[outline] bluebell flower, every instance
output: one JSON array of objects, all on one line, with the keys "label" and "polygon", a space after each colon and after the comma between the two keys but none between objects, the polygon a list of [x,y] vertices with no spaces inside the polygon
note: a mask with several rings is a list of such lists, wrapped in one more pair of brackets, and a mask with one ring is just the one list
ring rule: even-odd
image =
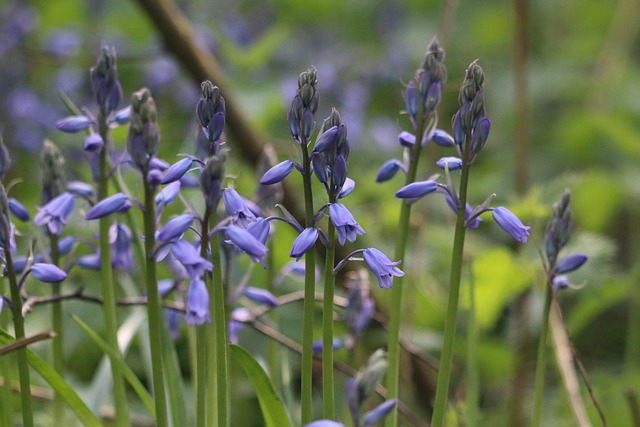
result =
[{"label": "bluebell flower", "polygon": [[266,244],[271,228],[269,222],[264,219],[259,217],[253,222],[248,226],[246,230],[256,238],[261,244]]},{"label": "bluebell flower", "polygon": [[68,254],[72,249],[76,239],[72,236],[66,236],[58,240],[58,253],[62,256]]},{"label": "bluebell flower", "polygon": [[362,424],[363,427],[368,427],[372,426],[377,422],[383,419],[390,414],[395,407],[397,403],[397,399],[390,399],[382,403],[372,410],[366,413],[364,416]]},{"label": "bluebell flower", "polygon": [[156,170],[164,172],[165,171],[170,167],[168,163],[164,160],[154,156],[154,157],[150,158],[149,161],[149,169],[152,170]]},{"label": "bluebell flower", "polygon": [[438,183],[434,180],[427,180],[425,181],[420,181],[411,183],[403,187],[396,192],[395,195],[397,198],[410,199],[414,199],[419,198],[431,193],[435,192],[438,188]]},{"label": "bluebell flower", "polygon": [[[323,339],[318,339],[314,341],[312,345],[312,349],[314,353],[321,353],[323,349]],[[343,347],[344,343],[345,342],[341,339],[336,337],[334,337],[332,341],[332,346],[333,350],[337,350]]]},{"label": "bluebell flower", "polygon": [[399,170],[404,169],[402,162],[396,159],[390,159],[384,163],[379,169],[377,173],[376,180],[377,183],[381,183],[392,179]]},{"label": "bluebell flower", "polygon": [[[451,196],[448,192],[444,192],[446,201],[448,205],[452,210],[457,215],[458,209]],[[482,221],[482,220],[478,214],[471,222],[468,222],[466,226],[471,229],[477,229]],[[473,209],[469,203],[466,203],[465,210],[465,219],[468,220],[473,211]]]},{"label": "bluebell flower", "polygon": [[43,282],[52,283],[57,283],[62,281],[66,279],[67,275],[63,270],[56,266],[52,264],[44,263],[36,263],[31,267],[30,272],[32,276]]},{"label": "bluebell flower", "polygon": [[350,211],[342,204],[338,202],[330,204],[330,218],[335,227],[338,234],[338,240],[340,245],[344,245],[345,241],[349,239],[350,243],[355,241],[357,235],[363,235],[367,233],[364,230],[354,218]]},{"label": "bluebell flower", "polygon": [[120,125],[122,125],[128,123],[130,119],[131,111],[131,107],[130,105],[126,107],[125,107],[114,112],[114,113],[110,118],[111,123],[116,123]]},{"label": "bluebell flower", "polygon": [[102,200],[96,204],[86,213],[85,218],[88,220],[93,220],[101,218],[109,215],[116,212],[120,212],[121,209],[127,206],[128,200],[123,193],[117,193]]},{"label": "bluebell flower", "polygon": [[184,233],[189,229],[193,222],[193,216],[190,214],[183,214],[173,218],[167,222],[163,228],[157,233],[156,239],[161,242],[169,242],[181,238]]},{"label": "bluebell flower", "polygon": [[521,243],[526,243],[529,235],[530,226],[526,226],[511,212],[507,208],[500,206],[492,210],[492,215],[497,224],[517,241]]},{"label": "bluebell flower", "polygon": [[117,222],[112,225],[109,230],[109,238],[111,253],[111,266],[116,269],[129,270],[133,268],[133,250],[132,245],[133,235],[129,228],[124,223]]},{"label": "bluebell flower", "polygon": [[279,306],[279,302],[277,298],[272,293],[265,289],[254,287],[248,286],[244,288],[243,293],[244,296],[257,303],[266,305],[270,307],[275,307]]},{"label": "bluebell flower", "polygon": [[184,240],[179,240],[171,244],[171,253],[178,262],[183,265],[190,279],[194,281],[201,278],[207,270],[210,271],[213,269],[213,264],[207,260],[201,257],[199,253],[192,244]]},{"label": "bluebell flower", "polygon": [[150,169],[148,173],[147,174],[146,180],[151,186],[156,187],[162,183],[163,178],[163,174],[161,170],[157,169]]},{"label": "bluebell flower", "polygon": [[405,103],[409,116],[414,120],[416,119],[418,112],[419,101],[417,89],[413,80],[410,80],[405,89]]},{"label": "bluebell flower", "polygon": [[96,102],[108,115],[116,109],[122,97],[122,89],[118,78],[116,60],[116,52],[113,47],[103,46],[100,54],[97,59],[96,64],[91,68],[90,72],[91,84]]},{"label": "bluebell flower", "polygon": [[472,138],[471,147],[471,151],[470,162],[473,162],[477,156],[484,146],[488,137],[490,130],[490,120],[486,117],[482,117],[477,123],[474,129]]},{"label": "bluebell flower", "polygon": [[193,279],[190,284],[187,291],[187,296],[185,320],[191,326],[199,326],[205,323],[211,323],[209,308],[209,295],[204,282],[199,279]]},{"label": "bluebell flower", "polygon": [[403,147],[407,147],[409,148],[414,146],[416,141],[416,136],[406,131],[402,131],[398,136],[398,139],[400,143]]},{"label": "bluebell flower", "polygon": [[225,229],[225,235],[235,246],[248,255],[255,262],[259,262],[266,254],[268,250],[264,244],[259,241],[250,233],[246,230],[235,226],[230,226]]},{"label": "bluebell flower", "polygon": [[9,209],[12,215],[18,219],[24,222],[29,221],[30,215],[28,211],[24,205],[14,198],[10,197],[7,200]]},{"label": "bluebell flower", "polygon": [[338,126],[333,126],[327,130],[320,135],[319,135],[313,148],[313,152],[318,152],[322,153],[327,152],[334,152],[337,146],[339,130]]},{"label": "bluebell flower", "polygon": [[437,166],[443,169],[445,169],[445,165],[446,165],[449,171],[458,170],[462,168],[462,159],[461,159],[457,157],[444,157],[439,159],[436,163]]},{"label": "bluebell flower", "polygon": [[54,235],[60,235],[69,215],[73,210],[75,203],[75,198],[72,194],[65,192],[53,199],[41,208],[34,219],[34,223],[39,226],[46,225],[50,233]]},{"label": "bluebell flower", "polygon": [[133,93],[131,97],[131,121],[129,125],[126,145],[128,154],[129,154],[134,165],[137,169],[145,174],[148,172],[149,164],[150,160],[156,155],[160,139],[160,133],[156,122],[157,116],[157,112],[155,102],[150,92],[147,88],[143,88],[138,91]]},{"label": "bluebell flower", "polygon": [[575,271],[585,263],[588,259],[587,255],[581,254],[573,254],[562,259],[557,263],[554,270],[554,274],[564,274]]},{"label": "bluebell flower", "polygon": [[67,183],[66,188],[67,192],[72,194],[83,198],[88,199],[95,196],[95,189],[90,184],[80,181],[71,181]]},{"label": "bluebell flower", "polygon": [[319,182],[323,184],[327,183],[329,179],[329,167],[326,162],[326,157],[323,153],[317,152],[312,152],[310,156],[311,165],[314,173]]},{"label": "bluebell flower", "polygon": [[86,136],[83,142],[83,150],[90,152],[99,152],[103,149],[104,145],[104,141],[100,134],[96,132],[93,132]]},{"label": "bluebell flower", "polygon": [[236,190],[228,188],[223,193],[223,201],[228,214],[233,218],[233,223],[239,225],[244,228],[246,228],[250,222],[255,220],[255,216],[247,206],[242,198]]},{"label": "bluebell flower", "polygon": [[341,423],[330,420],[324,419],[320,420],[314,421],[303,426],[306,427],[345,427],[345,425]]},{"label": "bluebell flower", "polygon": [[92,120],[88,117],[84,115],[79,115],[77,116],[71,116],[60,119],[56,121],[56,128],[61,131],[69,133],[73,133],[86,130],[93,124]]},{"label": "bluebell flower", "polygon": [[553,278],[552,283],[553,288],[554,292],[556,292],[570,287],[571,283],[569,277],[565,275],[558,275]]},{"label": "bluebell flower", "polygon": [[244,327],[245,323],[250,321],[254,318],[249,310],[243,307],[239,307],[232,310],[230,314],[229,329],[229,341],[234,344],[238,344],[238,335]]},{"label": "bluebell flower", "polygon": [[167,185],[156,195],[155,200],[156,206],[161,207],[159,206],[165,207],[172,203],[178,196],[180,192],[181,185],[180,181],[174,181]]},{"label": "bluebell flower", "polygon": [[179,180],[188,172],[192,165],[193,161],[191,158],[186,157],[173,164],[167,169],[165,170],[163,178],[161,182],[163,184],[168,184]]},{"label": "bluebell flower", "polygon": [[80,256],[76,261],[76,265],[82,268],[95,271],[99,271],[101,268],[101,260],[100,253],[91,254]]},{"label": "bluebell flower", "polygon": [[369,248],[363,251],[363,257],[365,261],[378,280],[380,287],[386,289],[392,287],[394,276],[399,277],[404,276],[404,272],[397,267],[401,262],[401,261],[392,262],[384,253],[374,248]]},{"label": "bluebell flower", "polygon": [[277,183],[282,181],[294,168],[294,163],[290,160],[286,160],[269,169],[261,178],[259,182],[263,185],[269,185]]},{"label": "bluebell flower", "polygon": [[314,227],[310,227],[304,229],[293,242],[289,256],[296,259],[296,261],[300,261],[300,259],[307,251],[313,247],[318,239],[318,229]]},{"label": "bluebell flower", "polygon": [[355,181],[352,179],[347,177],[338,195],[338,199],[344,198],[345,197],[349,195],[355,188]]},{"label": "bluebell flower", "polygon": [[[41,263],[46,261],[44,254],[35,254],[32,258],[25,256],[18,256],[13,258],[13,265],[15,273],[20,274],[24,272],[27,265],[28,264]],[[6,274],[6,265],[5,268],[5,276]]]},{"label": "bluebell flower", "polygon": [[431,136],[431,141],[435,142],[437,146],[448,147],[454,147],[455,143],[454,139],[450,134],[445,131],[441,129],[435,129]]}]

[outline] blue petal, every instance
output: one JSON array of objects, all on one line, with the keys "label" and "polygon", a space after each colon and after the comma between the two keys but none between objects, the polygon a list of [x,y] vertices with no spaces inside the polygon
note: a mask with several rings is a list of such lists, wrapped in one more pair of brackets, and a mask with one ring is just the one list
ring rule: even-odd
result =
[{"label": "blue petal", "polygon": [[445,165],[447,166],[449,171],[457,170],[462,168],[462,159],[461,159],[457,157],[444,157],[440,159],[436,162],[437,166],[443,169],[445,169]]},{"label": "blue petal", "polygon": [[15,198],[9,197],[7,201],[8,203],[8,207],[12,215],[20,220],[24,222],[29,221],[30,215],[26,207],[17,200]]},{"label": "blue petal", "polygon": [[159,231],[157,236],[157,240],[162,242],[166,242],[178,239],[189,229],[193,222],[193,216],[190,214],[184,214],[173,218],[167,222],[163,228]]},{"label": "blue petal", "polygon": [[161,182],[163,184],[168,184],[181,179],[188,171],[191,167],[193,161],[189,158],[184,158],[173,164],[166,170],[163,178]]},{"label": "blue petal", "polygon": [[243,293],[246,297],[255,302],[266,305],[270,307],[278,307],[279,303],[278,299],[270,292],[265,289],[254,287],[249,286],[244,289]]},{"label": "blue petal", "polygon": [[269,185],[274,184],[280,182],[293,170],[294,166],[293,162],[290,160],[286,160],[269,169],[262,177],[259,182],[263,185]]},{"label": "blue petal", "polygon": [[43,282],[52,283],[57,283],[62,281],[68,276],[63,270],[56,266],[52,264],[42,263],[37,263],[32,266],[31,270],[31,274],[39,280]]},{"label": "blue petal", "polygon": [[57,120],[55,125],[58,130],[65,132],[72,133],[82,131],[87,129],[93,123],[89,117],[82,115],[77,116],[70,116]]},{"label": "blue petal", "polygon": [[512,236],[515,240],[521,243],[526,243],[529,235],[528,231],[531,227],[523,225],[523,223],[511,212],[506,208],[501,206],[496,208],[491,212],[494,219],[502,229]]},{"label": "blue petal", "polygon": [[574,254],[564,258],[558,262],[554,270],[554,274],[564,274],[575,271],[580,267],[587,261],[588,257],[583,254]]},{"label": "blue petal", "polygon": [[300,234],[294,241],[290,253],[290,257],[295,258],[297,262],[308,250],[312,248],[316,241],[318,237],[318,230],[314,227],[304,229]]},{"label": "blue petal", "polygon": [[87,213],[85,217],[88,220],[93,220],[101,218],[109,215],[120,210],[128,201],[126,197],[123,193],[118,193],[104,199],[92,207]]},{"label": "blue petal", "polygon": [[392,159],[385,162],[379,169],[376,178],[376,183],[381,183],[389,180],[394,177],[398,170],[402,169],[402,163],[396,159]]},{"label": "blue petal", "polygon": [[433,192],[437,190],[438,186],[436,180],[426,180],[412,183],[407,185],[403,187],[394,194],[398,198],[407,198],[409,199],[418,198]]}]

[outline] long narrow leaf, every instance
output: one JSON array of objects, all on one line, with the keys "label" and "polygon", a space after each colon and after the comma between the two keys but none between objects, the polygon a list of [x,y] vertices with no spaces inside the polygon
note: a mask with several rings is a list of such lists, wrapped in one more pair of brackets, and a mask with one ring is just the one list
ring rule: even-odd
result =
[{"label": "long narrow leaf", "polygon": [[230,345],[230,348],[239,363],[240,363],[252,384],[256,392],[260,404],[266,427],[291,427],[291,422],[287,414],[283,404],[268,376],[253,356],[244,348],[237,345]]},{"label": "long narrow leaf", "polygon": [[[56,393],[61,396],[83,425],[90,427],[102,427],[101,422],[82,400],[71,386],[46,362],[30,349],[26,348],[27,359],[29,364],[52,388]],[[5,330],[0,330],[0,344],[9,344],[15,340]]]},{"label": "long narrow leaf", "polygon": [[121,356],[117,353],[94,331],[76,315],[71,315],[71,317],[90,338],[111,358],[110,360],[117,362],[117,366],[112,368],[120,370],[126,379],[137,394],[152,416],[155,418],[155,406],[152,397],[138,378],[124,361]]}]

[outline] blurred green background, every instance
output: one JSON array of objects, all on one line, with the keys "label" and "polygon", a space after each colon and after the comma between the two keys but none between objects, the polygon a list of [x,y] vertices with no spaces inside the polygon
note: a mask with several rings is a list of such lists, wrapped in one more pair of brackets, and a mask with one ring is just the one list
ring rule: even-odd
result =
[{"label": "blurred green background", "polygon": [[[523,1],[525,13],[518,18],[515,1],[493,0],[482,1],[282,0],[196,0],[176,2],[193,26],[199,46],[216,57],[221,66],[227,98],[233,98],[263,142],[273,144],[282,160],[296,155],[287,134],[286,113],[300,72],[312,64],[317,68],[321,98],[319,121],[336,106],[347,124],[352,151],[348,173],[358,184],[348,204],[368,234],[355,247],[376,246],[391,253],[399,205],[392,195],[402,184],[400,178],[375,185],[375,170],[388,158],[401,156],[396,134],[408,128],[402,96],[403,83],[412,77],[431,38],[439,34],[447,53],[448,80],[440,109],[440,127],[450,131],[450,119],[457,108],[457,93],[467,65],[476,58],[485,71],[486,107],[493,126],[488,142],[473,169],[469,202],[479,204],[491,193],[497,194],[494,204],[507,206],[533,227],[530,244],[516,248],[489,219],[468,236],[467,252],[475,281],[480,338],[481,406],[483,425],[516,425],[529,414],[537,333],[541,315],[543,274],[537,252],[552,205],[566,187],[573,192],[575,232],[567,251],[588,253],[590,262],[571,278],[581,287],[560,294],[569,329],[611,426],[633,425],[624,394],[628,387],[640,385],[640,167],[640,46],[638,42],[640,7],[638,0]],[[55,131],[55,120],[67,114],[58,92],[62,91],[79,105],[91,105],[88,72],[103,42],[115,46],[125,98],[142,86],[150,87],[157,101],[162,138],[161,155],[171,163],[177,153],[192,152],[196,133],[194,110],[200,87],[182,63],[164,49],[161,35],[135,1],[112,0],[14,1],[0,1],[0,127],[14,160],[10,178],[21,178],[19,198],[32,209],[39,199],[37,154],[45,137],[54,140],[66,154],[69,179],[89,179],[79,137]],[[419,202],[413,212],[414,236],[404,268],[408,275],[405,334],[420,352],[438,357],[454,219],[446,206],[436,199]],[[78,387],[86,387],[102,354],[77,335],[65,343]],[[418,372],[407,362],[402,396],[424,419],[434,371]],[[546,425],[573,425],[558,371],[550,368],[545,410]],[[255,165],[242,162],[243,141],[228,137],[235,185],[241,193],[251,195],[256,187]],[[463,313],[453,393],[464,396],[465,318]],[[383,329],[374,326],[366,335],[360,359],[386,341]],[[430,147],[421,177],[436,173],[435,158],[455,153]],[[277,264],[285,264],[293,235],[280,232]],[[127,128],[114,131],[114,147],[122,151]],[[378,307],[385,312],[387,293],[375,288]],[[26,323],[33,327],[49,317],[36,311]],[[587,409],[595,426],[599,419],[583,388]],[[68,311],[89,312],[85,304],[69,304]],[[258,415],[237,425],[262,425]],[[513,385],[518,372],[524,372],[523,386]],[[295,337],[297,323],[286,331]],[[520,53],[523,69],[515,66]],[[512,402],[522,393],[524,403]],[[248,386],[238,386],[249,397]],[[295,282],[283,291],[299,288]]]}]

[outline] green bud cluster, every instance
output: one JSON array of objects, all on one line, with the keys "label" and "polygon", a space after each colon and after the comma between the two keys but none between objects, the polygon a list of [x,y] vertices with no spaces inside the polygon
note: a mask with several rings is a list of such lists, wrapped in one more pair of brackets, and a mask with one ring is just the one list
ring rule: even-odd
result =
[{"label": "green bud cluster", "polygon": [[157,118],[157,112],[155,102],[150,92],[147,88],[143,88],[133,94],[131,98],[131,111],[129,131],[127,139],[127,149],[135,166],[142,171],[147,171],[149,160],[156,154],[160,137],[159,130],[156,122]]},{"label": "green bud cluster", "polygon": [[40,164],[42,172],[42,187],[41,200],[44,205],[54,198],[66,191],[66,179],[64,169],[65,160],[60,150],[52,141],[45,139],[43,143],[43,147],[40,158]]}]

